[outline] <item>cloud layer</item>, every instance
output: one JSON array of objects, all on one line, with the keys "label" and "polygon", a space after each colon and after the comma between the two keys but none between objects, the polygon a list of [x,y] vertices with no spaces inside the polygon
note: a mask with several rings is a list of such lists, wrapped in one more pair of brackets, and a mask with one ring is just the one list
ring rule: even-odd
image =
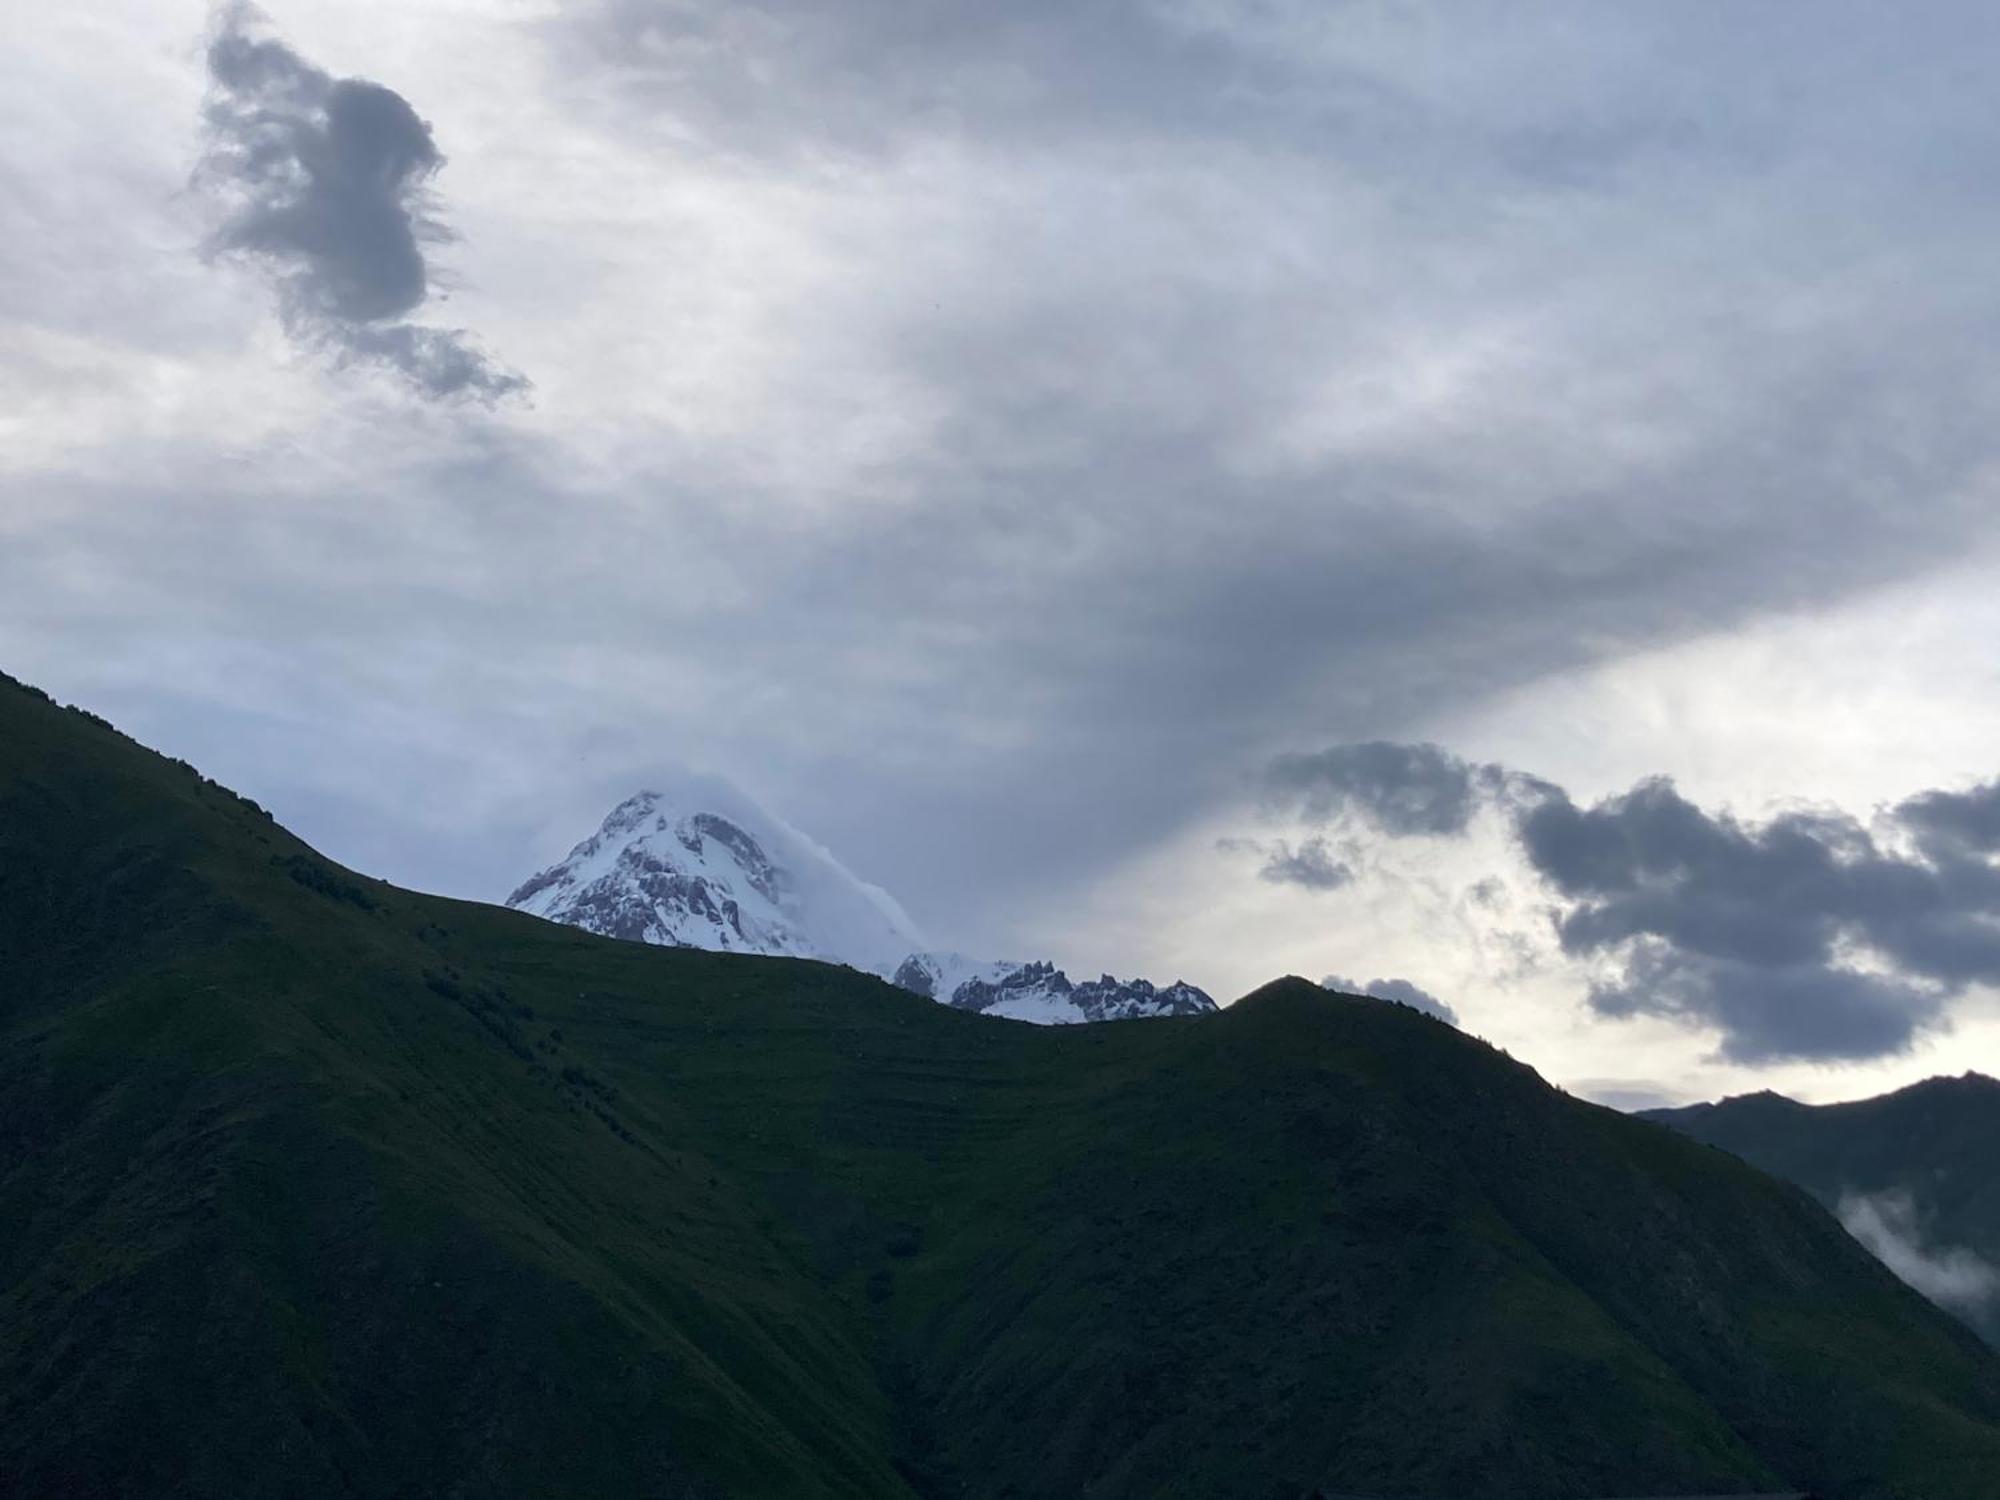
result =
[{"label": "cloud layer", "polygon": [[1495,766],[1471,764],[1434,745],[1369,744],[1280,759],[1266,778],[1273,796],[1309,826],[1350,816],[1391,837],[1464,834],[1482,806],[1502,811],[1527,862],[1556,901],[1555,933],[1564,954],[1597,967],[1589,1004],[1607,1018],[1653,1014],[1716,1030],[1726,1060],[1752,1064],[1791,1059],[1864,1059],[1897,1053],[1944,1018],[1949,1003],[1973,984],[2000,984],[2000,781],[1965,792],[1925,792],[1884,811],[1875,829],[1835,811],[1786,812],[1760,822],[1702,810],[1661,777],[1585,807],[1552,783]]},{"label": "cloud layer", "polygon": [[493,399],[524,391],[526,379],[491,362],[464,331],[431,328],[400,321],[422,307],[432,288],[424,247],[448,238],[428,194],[428,184],[444,163],[429,127],[401,94],[361,78],[334,79],[267,34],[263,16],[247,3],[221,8],[207,53],[211,89],[205,115],[210,140],[197,178],[226,204],[225,217],[210,239],[211,252],[250,259],[272,276],[287,329],[299,340],[394,370],[427,396]]},{"label": "cloud layer", "polygon": [[1352,812],[1391,836],[1462,835],[1482,805],[1511,793],[1537,798],[1549,787],[1493,764],[1473,764],[1436,745],[1372,741],[1335,746],[1315,753],[1285,755],[1272,762],[1264,778],[1269,799],[1292,807],[1308,822],[1323,822]]}]

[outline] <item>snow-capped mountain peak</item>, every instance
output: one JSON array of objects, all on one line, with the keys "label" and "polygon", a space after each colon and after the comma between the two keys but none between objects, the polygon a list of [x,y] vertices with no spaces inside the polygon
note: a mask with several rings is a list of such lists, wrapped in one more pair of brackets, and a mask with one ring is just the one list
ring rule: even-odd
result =
[{"label": "snow-capped mountain peak", "polygon": [[1182,981],[1160,988],[1141,978],[1123,982],[1107,974],[1094,981],[1074,982],[1051,962],[978,962],[956,953],[913,952],[890,977],[901,987],[965,1010],[1046,1024],[1204,1013],[1217,1008],[1206,993]]},{"label": "snow-capped mountain peak", "polygon": [[691,780],[670,792],[646,790],[617,805],[593,836],[576,845],[565,859],[532,877],[509,896],[507,905],[609,936],[664,945],[829,960],[879,971],[924,942],[915,925],[887,893],[855,877],[821,847],[720,780]]},{"label": "snow-capped mountain peak", "polygon": [[881,975],[902,987],[962,1010],[1049,1024],[1203,1013],[1217,1008],[1205,993],[1180,981],[1161,989],[1144,980],[1099,979],[1076,984],[1050,962],[983,961],[928,947],[908,915],[886,892],[854,876],[824,848],[720,779],[688,777],[667,791],[644,791],[622,802],[565,859],[525,881],[507,899],[508,906],[611,937],[657,944],[838,962]]}]

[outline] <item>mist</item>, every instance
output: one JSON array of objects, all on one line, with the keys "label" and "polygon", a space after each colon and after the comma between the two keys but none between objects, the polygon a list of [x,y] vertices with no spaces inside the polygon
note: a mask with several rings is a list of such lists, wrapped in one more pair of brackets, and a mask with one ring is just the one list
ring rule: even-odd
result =
[{"label": "mist", "polygon": [[1927,1247],[1911,1194],[1900,1189],[1880,1194],[1843,1194],[1836,1211],[1844,1227],[1906,1283],[1943,1308],[1966,1316],[1985,1312],[2000,1294],[2000,1269],[1966,1247]]}]

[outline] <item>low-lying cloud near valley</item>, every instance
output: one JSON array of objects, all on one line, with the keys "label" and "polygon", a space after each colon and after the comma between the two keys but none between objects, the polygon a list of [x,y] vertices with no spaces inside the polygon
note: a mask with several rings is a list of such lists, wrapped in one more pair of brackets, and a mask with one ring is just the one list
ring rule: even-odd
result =
[{"label": "low-lying cloud near valley", "polygon": [[[493,900],[665,767],[723,769],[958,946],[1240,990],[1274,972],[1405,974],[1551,1073],[1676,1094],[1786,1068],[1792,1086],[1859,1091],[1946,1035],[1995,1068],[1991,809],[1957,787],[1990,786],[2000,690],[1990,658],[2000,294],[1990,270],[2000,132],[1976,58],[2000,28],[1989,7],[1528,6],[1442,18],[1424,6],[719,5],[607,0],[554,12],[309,1],[252,10],[127,2],[28,13],[0,74],[0,191],[18,247],[0,276],[0,664],[240,786],[337,858],[395,880]],[[1635,1036],[1661,1048],[1612,1078],[1609,1055]],[[1251,827],[1266,791],[1289,797],[1287,818]],[[1435,845],[1450,876],[1391,864]]]},{"label": "low-lying cloud near valley", "polygon": [[1904,1191],[1869,1195],[1851,1194],[1841,1198],[1837,1212],[1844,1227],[1904,1281],[1942,1307],[1966,1316],[1979,1316],[2000,1300],[2000,1271],[1971,1249],[1930,1244],[1911,1196]]}]

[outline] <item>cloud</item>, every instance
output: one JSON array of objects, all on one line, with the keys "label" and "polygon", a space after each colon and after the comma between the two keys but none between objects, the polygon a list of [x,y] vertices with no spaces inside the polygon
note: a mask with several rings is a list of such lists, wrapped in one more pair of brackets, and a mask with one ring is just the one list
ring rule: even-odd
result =
[{"label": "cloud", "polygon": [[1335,746],[1315,753],[1281,755],[1270,763],[1263,779],[1268,802],[1291,809],[1308,823],[1323,823],[1352,815],[1395,837],[1463,835],[1483,805],[1537,803],[1555,788],[1538,779],[1494,764],[1474,764],[1437,745],[1372,741]]},{"label": "cloud", "polygon": [[1927,1247],[1913,1199],[1908,1192],[1896,1191],[1872,1195],[1846,1194],[1838,1201],[1838,1217],[1851,1234],[1887,1265],[1902,1280],[1940,1306],[1965,1316],[1979,1316],[2000,1299],[2000,1271],[1978,1254],[1964,1247]]},{"label": "cloud", "polygon": [[1968,792],[1933,791],[1908,799],[1896,810],[1900,821],[1909,828],[1935,858],[1953,863],[2000,851],[2000,780]]},{"label": "cloud", "polygon": [[1564,954],[1600,966],[1589,1004],[1608,1018],[1654,1014],[1719,1031],[1721,1056],[1745,1064],[1798,1058],[1861,1059],[1900,1053],[1972,983],[2000,983],[2000,867],[1992,861],[2000,781],[1965,792],[1926,791],[1886,811],[1880,834],[1839,811],[1787,812],[1760,822],[1705,811],[1660,777],[1586,807],[1550,782],[1493,766],[1475,767],[1437,747],[1368,744],[1279,759],[1270,767],[1269,784],[1283,791],[1309,790],[1296,809],[1308,822],[1352,814],[1393,837],[1464,833],[1479,805],[1502,807],[1526,861],[1558,900],[1554,929]]},{"label": "cloud", "polygon": [[[1265,49],[1175,7],[1128,3],[1077,6],[1060,0],[1020,0],[1001,7],[969,1],[849,0],[835,11],[807,0],[739,0],[723,5],[667,0],[597,0],[572,8],[564,34],[588,59],[613,61],[620,84],[673,115],[685,130],[730,149],[891,151],[918,137],[949,131],[1043,141],[1086,118],[1094,128],[1131,132],[1169,130],[1183,137],[1239,128],[1243,115],[1283,122],[1303,109],[1332,115],[1352,106],[1349,94],[1378,99],[1383,91],[1356,73],[1343,90],[1278,49]],[[1304,86],[1311,77],[1323,91],[1316,99]]]},{"label": "cloud", "polygon": [[207,149],[196,177],[225,204],[225,215],[208,242],[214,254],[242,257],[263,267],[274,281],[284,322],[295,338],[345,358],[387,366],[428,396],[496,399],[526,390],[526,379],[493,363],[463,330],[438,329],[397,321],[423,307],[432,285],[424,247],[449,238],[429,195],[429,183],[445,162],[428,126],[401,94],[359,78],[335,79],[265,33],[264,16],[245,2],[221,7],[208,48]]},{"label": "cloud", "polygon": [[1452,1007],[1411,982],[1401,978],[1379,978],[1368,981],[1365,985],[1339,975],[1328,975],[1320,981],[1322,987],[1339,993],[1362,995],[1407,1006],[1455,1026],[1459,1024],[1457,1013]]},{"label": "cloud", "polygon": [[1350,884],[1354,878],[1353,868],[1336,858],[1323,838],[1315,837],[1306,840],[1295,848],[1281,840],[1272,848],[1259,872],[1260,878],[1270,883],[1289,884],[1316,891],[1330,891]]},{"label": "cloud", "polygon": [[1271,765],[1266,783],[1275,795],[1295,799],[1303,816],[1310,821],[1323,821],[1353,810],[1393,836],[1462,834],[1480,804],[1482,791],[1494,783],[1497,767],[1475,767],[1435,745],[1371,742],[1337,746],[1317,753],[1283,756]]},{"label": "cloud", "polygon": [[1592,991],[1592,1005],[1605,1015],[1663,1014],[1719,1025],[1726,1058],[1747,1063],[1788,1057],[1863,1058],[1901,1051],[1970,982],[2000,980],[2000,869],[1941,845],[1946,806],[1984,796],[1930,793],[1892,809],[1887,820],[1918,835],[1909,853],[1886,846],[1856,820],[1839,813],[1786,813],[1758,824],[1702,811],[1661,778],[1585,809],[1554,788],[1516,821],[1530,864],[1568,903],[1556,927],[1563,950],[1575,956],[1617,955],[1623,973]]},{"label": "cloud", "polygon": [[1788,1060],[1860,1060],[1897,1054],[1907,1049],[1919,1031],[1940,1021],[1953,991],[1941,985],[1860,971],[1828,959],[1785,965],[1761,965],[1685,950],[1651,936],[1581,948],[1565,937],[1565,949],[1576,954],[1603,952],[1611,957],[1616,977],[1591,985],[1588,1002],[1598,1014],[1611,1018],[1655,1015],[1721,1031],[1720,1057],[1731,1062],[1758,1064]]}]

